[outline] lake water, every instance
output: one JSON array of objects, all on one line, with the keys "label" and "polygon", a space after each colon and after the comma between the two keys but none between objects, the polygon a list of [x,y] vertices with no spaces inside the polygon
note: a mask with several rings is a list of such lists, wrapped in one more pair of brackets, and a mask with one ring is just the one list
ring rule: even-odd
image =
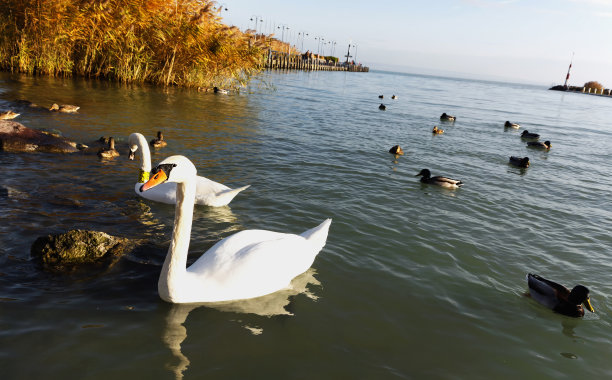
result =
[{"label": "lake water", "polygon": [[[1,74],[0,79],[0,110],[10,108],[14,99],[26,99],[47,106],[54,102],[82,106],[78,114],[68,115],[17,108],[23,125],[55,131],[75,141],[86,142],[113,135],[121,146],[133,131],[151,138],[161,129],[170,145],[153,153],[153,164],[174,153],[190,157],[202,175],[232,187],[252,185],[224,208],[196,207],[190,250],[190,263],[220,239],[245,228],[299,233],[333,217],[328,241],[309,271],[295,280],[291,289],[259,299],[222,305],[173,306],[158,299],[156,283],[171,235],[175,207],[139,199],[133,191],[139,164],[128,161],[126,152],[113,161],[101,161],[94,155],[17,154],[0,152],[0,367],[4,379],[251,378],[345,379],[354,378],[611,378],[612,280],[612,209],[609,179],[612,172],[612,98],[547,91],[544,87],[391,73],[267,72],[239,94],[219,95],[188,90],[116,85],[107,82]],[[60,276],[41,271],[29,255],[35,238],[76,228],[94,230],[147,242],[103,274]],[[558,315],[524,296],[529,271],[571,286],[581,283],[590,288],[595,313],[578,320]],[[415,176],[422,168],[465,181],[462,189],[450,190],[422,184]],[[550,152],[528,149],[519,136],[526,129],[553,143]],[[529,156],[532,165],[526,170],[508,166],[508,156]],[[396,159],[387,150],[398,143],[406,154]],[[454,124],[439,122],[441,112],[458,116]],[[522,124],[519,131],[502,127],[506,120]],[[385,94],[386,111],[378,111],[378,94]],[[430,131],[435,124],[447,131],[435,137]]]}]

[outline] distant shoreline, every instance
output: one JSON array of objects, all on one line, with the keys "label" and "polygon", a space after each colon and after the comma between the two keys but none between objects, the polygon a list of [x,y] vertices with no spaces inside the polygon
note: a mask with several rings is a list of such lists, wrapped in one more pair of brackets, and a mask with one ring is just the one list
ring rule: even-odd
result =
[{"label": "distant shoreline", "polygon": [[557,85],[550,88],[548,90],[561,91],[570,92],[583,93],[592,95],[605,96],[611,96],[612,89],[604,89],[590,88],[574,86]]}]

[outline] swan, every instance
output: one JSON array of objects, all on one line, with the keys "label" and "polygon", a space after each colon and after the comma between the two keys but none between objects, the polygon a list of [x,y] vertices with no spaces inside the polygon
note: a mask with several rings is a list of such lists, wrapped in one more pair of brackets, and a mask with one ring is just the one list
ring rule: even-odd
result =
[{"label": "swan", "polygon": [[308,270],[326,242],[331,219],[326,220],[318,226],[299,235],[261,230],[243,230],[219,241],[190,266],[186,267],[196,193],[197,170],[190,160],[183,156],[172,156],[165,159],[151,172],[152,177],[138,190],[145,193],[168,182],[176,182],[176,202],[174,225],[170,246],[162,268],[158,283],[158,293],[163,300],[172,303],[194,303],[217,302],[255,298],[287,288],[293,278]]},{"label": "swan", "polygon": [[[141,156],[141,167],[138,181],[134,187],[135,192],[140,196],[147,199],[168,204],[176,204],[176,183],[167,183],[160,185],[149,191],[144,193],[139,191],[141,185],[149,179],[149,173],[151,169],[151,156],[148,144],[144,136],[139,133],[132,133],[129,137],[128,141],[130,149],[129,159],[133,160],[136,151],[139,151]],[[220,183],[215,182],[205,177],[196,176],[196,193],[195,202],[200,205],[204,205],[216,207],[224,206],[230,203],[233,198],[240,192],[249,187],[249,185],[234,189],[232,189]]]}]

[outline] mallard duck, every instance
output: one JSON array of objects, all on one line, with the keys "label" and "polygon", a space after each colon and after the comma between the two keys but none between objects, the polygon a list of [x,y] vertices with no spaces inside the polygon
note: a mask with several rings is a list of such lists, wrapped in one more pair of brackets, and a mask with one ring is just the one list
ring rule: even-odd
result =
[{"label": "mallard duck", "polygon": [[383,99],[384,97],[384,95],[379,95],[378,98]]},{"label": "mallard duck", "polygon": [[530,131],[526,130],[522,132],[521,137],[521,138],[530,139],[539,139],[540,135],[535,133],[530,133],[528,132]]},{"label": "mallard duck", "polygon": [[73,113],[77,112],[80,108],[79,106],[71,105],[59,105],[55,103],[48,109],[51,111],[56,111],[66,113]]},{"label": "mallard duck", "polygon": [[441,120],[446,121],[455,121],[457,117],[449,115],[445,113],[443,113],[440,117]]},{"label": "mallard duck", "polygon": [[21,114],[17,113],[16,113],[10,110],[0,113],[0,120],[8,120],[13,119],[19,116]]},{"label": "mallard duck", "polygon": [[397,155],[403,155],[404,153],[402,149],[399,145],[395,145],[389,150],[389,154],[390,153]]},{"label": "mallard duck", "polygon": [[454,189],[459,187],[463,185],[463,181],[457,180],[442,176],[437,176],[431,177],[431,173],[430,173],[429,169],[422,169],[416,176],[421,176],[420,182],[428,184],[436,185],[441,186],[447,188]]},{"label": "mallard duck", "polygon": [[157,134],[157,138],[150,141],[150,145],[155,148],[161,148],[166,146],[167,144],[168,143],[164,140],[163,133],[160,131],[158,131]]},{"label": "mallard duck", "polygon": [[217,88],[219,87],[213,87],[214,94],[215,93],[224,94],[228,94],[229,92],[228,90]]},{"label": "mallard duck", "polygon": [[381,103],[379,106],[379,109],[382,110],[386,110],[386,106],[385,105]]},{"label": "mallard duck", "polygon": [[541,142],[535,141],[537,142],[529,142],[527,143],[527,147],[532,148],[549,149],[551,148],[551,144],[550,141]]},{"label": "mallard duck", "polygon": [[435,125],[432,131],[433,134],[440,134],[444,133],[444,130],[439,128],[436,126]]},{"label": "mallard duck", "polygon": [[508,121],[506,121],[504,125],[504,127],[509,128],[519,129],[520,127],[520,125],[516,123],[512,123]]},{"label": "mallard duck", "polygon": [[101,158],[111,159],[120,155],[118,151],[115,148],[115,141],[113,137],[108,138],[108,148],[104,148],[99,150],[97,155]]},{"label": "mallard duck", "polygon": [[396,100],[398,97],[396,95],[392,95],[391,99]]},{"label": "mallard duck", "polygon": [[583,304],[590,312],[595,312],[590,302],[589,295],[589,289],[582,285],[576,285],[571,291],[564,286],[534,274],[528,274],[527,279],[530,296],[539,303],[549,308],[558,313],[573,317],[582,317],[584,314]]},{"label": "mallard duck", "polygon": [[528,168],[530,165],[530,161],[528,157],[521,157],[511,156],[509,159],[509,163],[515,166],[523,168]]}]

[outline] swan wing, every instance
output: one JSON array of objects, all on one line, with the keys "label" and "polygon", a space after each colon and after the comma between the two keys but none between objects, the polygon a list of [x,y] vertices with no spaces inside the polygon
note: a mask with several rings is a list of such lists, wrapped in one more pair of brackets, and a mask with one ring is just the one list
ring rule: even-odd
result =
[{"label": "swan wing", "polygon": [[234,197],[240,192],[250,186],[250,185],[235,189],[232,189],[227,186],[198,175],[196,185],[196,204],[218,207],[229,204]]}]

